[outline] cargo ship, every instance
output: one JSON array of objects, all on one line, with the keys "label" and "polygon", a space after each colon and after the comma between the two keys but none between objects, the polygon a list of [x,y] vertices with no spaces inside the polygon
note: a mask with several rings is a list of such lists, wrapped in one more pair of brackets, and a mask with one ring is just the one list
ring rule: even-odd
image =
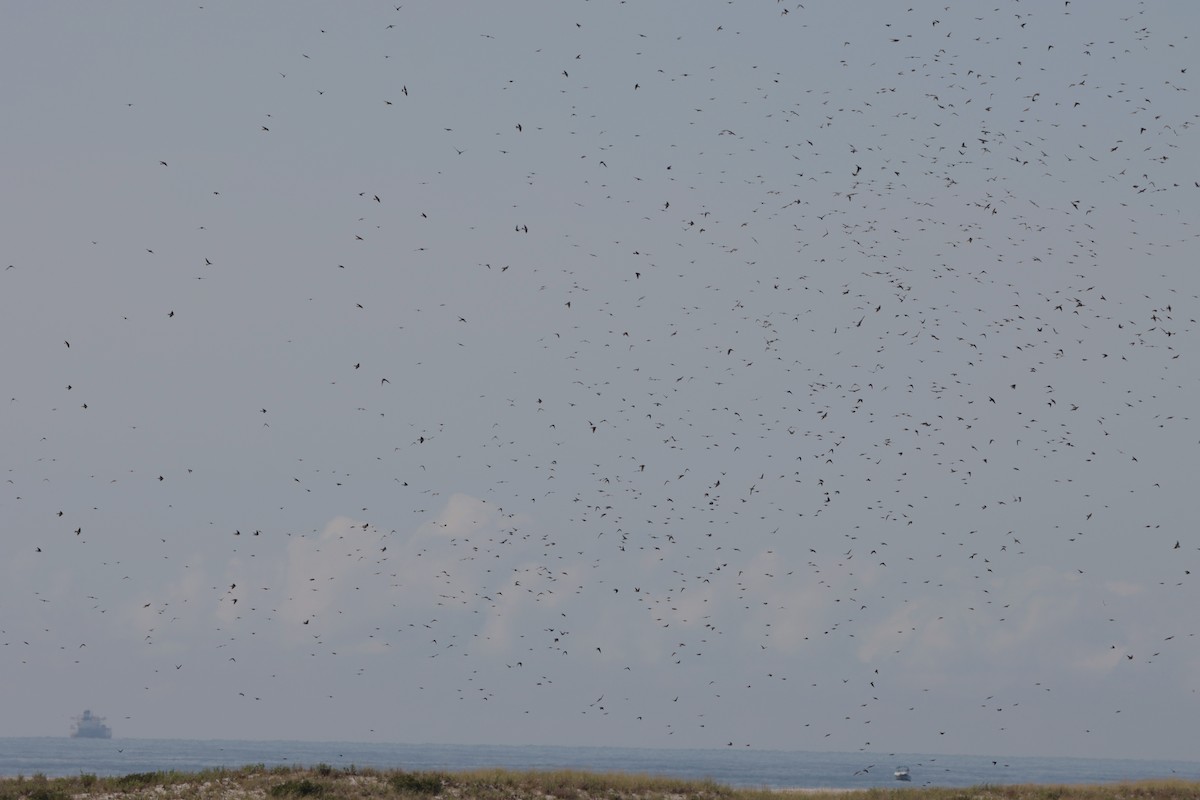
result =
[{"label": "cargo ship", "polygon": [[101,738],[106,739],[111,738],[112,732],[111,728],[104,723],[104,718],[92,714],[91,710],[84,710],[82,714],[76,718],[70,734],[71,738]]}]

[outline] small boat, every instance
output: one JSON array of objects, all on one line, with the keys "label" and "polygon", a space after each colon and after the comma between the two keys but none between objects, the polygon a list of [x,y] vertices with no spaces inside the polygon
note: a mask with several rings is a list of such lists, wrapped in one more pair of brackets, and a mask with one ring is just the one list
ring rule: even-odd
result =
[{"label": "small boat", "polygon": [[106,739],[111,738],[112,732],[111,728],[104,723],[104,718],[92,714],[90,710],[85,709],[81,715],[76,718],[70,734],[71,738],[99,738]]},{"label": "small boat", "polygon": [[910,771],[907,766],[898,766],[894,772],[894,779],[901,781],[911,781]]}]

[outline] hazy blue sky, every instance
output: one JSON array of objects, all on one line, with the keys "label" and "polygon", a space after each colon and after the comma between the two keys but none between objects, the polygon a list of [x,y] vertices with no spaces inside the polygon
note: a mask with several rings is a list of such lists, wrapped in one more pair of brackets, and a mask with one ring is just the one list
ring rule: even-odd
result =
[{"label": "hazy blue sky", "polygon": [[7,3],[0,13],[0,338],[0,469],[0,736],[61,735],[84,706],[108,717],[118,736],[667,746],[1192,758],[1200,706],[1200,537],[1196,534],[1200,175],[1194,2],[496,2],[492,3]]}]

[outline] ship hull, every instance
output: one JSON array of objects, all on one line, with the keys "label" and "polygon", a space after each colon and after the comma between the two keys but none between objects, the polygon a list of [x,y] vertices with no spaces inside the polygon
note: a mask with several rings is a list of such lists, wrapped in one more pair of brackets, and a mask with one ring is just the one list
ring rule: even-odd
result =
[{"label": "ship hull", "polygon": [[71,733],[71,738],[86,738],[107,739],[111,738],[111,730],[106,728],[106,729],[99,731],[76,731]]}]

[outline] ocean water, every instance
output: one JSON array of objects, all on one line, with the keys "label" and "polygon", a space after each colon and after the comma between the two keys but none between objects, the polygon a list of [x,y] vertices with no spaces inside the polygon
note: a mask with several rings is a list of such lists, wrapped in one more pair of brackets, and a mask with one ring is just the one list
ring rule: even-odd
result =
[{"label": "ocean water", "polygon": [[492,767],[547,770],[564,769],[632,773],[712,780],[731,786],[865,788],[897,785],[892,773],[897,765],[910,766],[913,786],[962,786],[1021,783],[1101,783],[1154,778],[1200,779],[1200,762],[1020,757],[994,761],[988,757],[938,755],[574,747],[381,744],[334,742],[116,739],[102,740],[39,737],[35,738],[0,738],[0,776],[43,774],[52,777],[84,773],[111,775],[172,770],[189,771],[218,767],[240,767],[248,764],[357,767],[388,769],[456,771]]}]

